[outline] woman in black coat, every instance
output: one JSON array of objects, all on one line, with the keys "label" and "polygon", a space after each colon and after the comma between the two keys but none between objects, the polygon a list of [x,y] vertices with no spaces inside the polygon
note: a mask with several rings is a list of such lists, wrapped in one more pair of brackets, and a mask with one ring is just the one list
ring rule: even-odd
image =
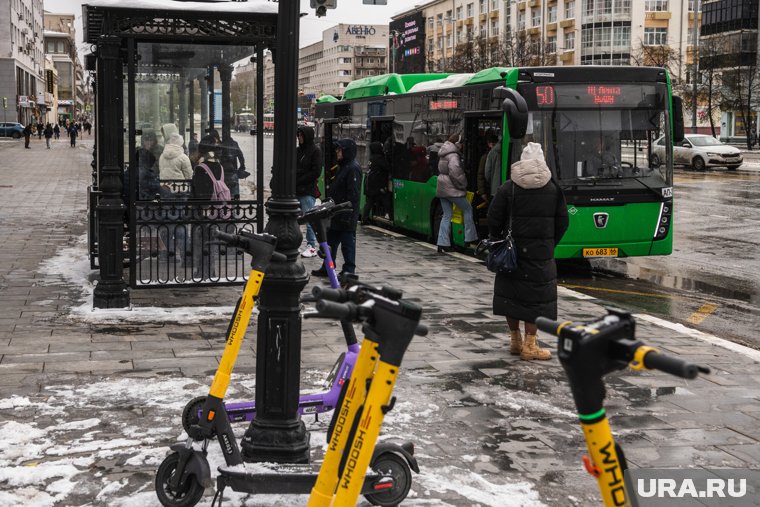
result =
[{"label": "woman in black coat", "polygon": [[[511,166],[510,180],[500,187],[493,200],[488,212],[489,233],[492,239],[503,239],[509,226],[509,218],[512,213],[512,234],[516,247],[518,267],[514,272],[497,275],[494,288],[493,308],[494,314],[506,316],[511,336],[510,352],[524,360],[538,359],[545,360],[551,357],[550,351],[539,348],[537,341],[536,317],[541,316],[556,319],[557,311],[557,273],[553,250],[568,228],[568,216],[565,199],[561,189],[551,180],[551,173],[545,162],[541,148],[537,143],[528,143],[520,160]],[[519,327],[520,321],[525,321],[525,340],[523,341]]]}]

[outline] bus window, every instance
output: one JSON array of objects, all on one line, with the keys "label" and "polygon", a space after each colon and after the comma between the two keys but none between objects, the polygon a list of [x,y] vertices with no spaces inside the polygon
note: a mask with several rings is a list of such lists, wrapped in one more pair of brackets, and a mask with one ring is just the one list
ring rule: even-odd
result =
[{"label": "bus window", "polygon": [[[483,187],[485,183],[483,174],[478,171],[484,165],[489,149],[488,139],[494,137],[498,140],[501,136],[502,115],[499,113],[487,116],[476,116],[466,117],[463,144],[463,166],[467,174],[468,190],[480,195],[479,186]],[[484,187],[480,189],[488,193],[488,189]]]}]

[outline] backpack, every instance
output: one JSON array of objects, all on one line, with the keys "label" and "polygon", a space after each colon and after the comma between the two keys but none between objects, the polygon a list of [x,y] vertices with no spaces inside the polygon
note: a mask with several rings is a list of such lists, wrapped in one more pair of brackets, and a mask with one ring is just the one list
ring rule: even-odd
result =
[{"label": "backpack", "polygon": [[216,201],[220,201],[220,204],[215,204],[214,206],[217,210],[217,216],[220,218],[229,218],[230,214],[230,210],[224,204],[231,200],[231,193],[228,187],[224,181],[224,170],[220,163],[220,178],[216,179],[210,169],[204,162],[198,165],[203,168],[212,182],[212,194],[209,200]]}]

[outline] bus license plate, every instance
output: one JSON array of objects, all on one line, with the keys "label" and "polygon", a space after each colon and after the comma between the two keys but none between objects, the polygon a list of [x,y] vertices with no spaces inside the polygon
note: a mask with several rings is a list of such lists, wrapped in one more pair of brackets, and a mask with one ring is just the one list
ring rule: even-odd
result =
[{"label": "bus license plate", "polygon": [[618,257],[618,248],[583,248],[583,257]]}]

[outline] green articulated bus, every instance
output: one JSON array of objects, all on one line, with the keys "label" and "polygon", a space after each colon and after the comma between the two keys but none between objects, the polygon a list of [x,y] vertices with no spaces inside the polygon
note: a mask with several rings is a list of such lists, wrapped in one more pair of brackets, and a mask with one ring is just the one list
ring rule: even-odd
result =
[{"label": "green articulated bus", "polygon": [[[499,137],[502,156],[502,182],[508,180],[510,164],[518,160],[527,141],[540,143],[553,176],[565,192],[571,225],[556,249],[556,258],[580,258],[664,255],[672,253],[673,185],[672,145],[684,137],[680,98],[673,97],[669,75],[664,69],[649,67],[578,67],[490,68],[474,74],[390,74],[360,79],[349,84],[340,100],[330,96],[320,97],[316,107],[317,134],[325,155],[325,178],[328,182],[335,164],[333,142],[350,136],[358,144],[358,162],[367,170],[370,142],[380,142],[391,167],[392,178],[386,203],[375,209],[371,219],[377,224],[421,235],[435,242],[442,213],[436,194],[437,147],[452,134],[463,135],[463,161],[480,237],[487,237],[487,203],[477,193],[477,175],[480,159],[488,149],[485,137],[492,133]],[[455,209],[452,228],[453,244],[464,245],[462,214]],[[665,146],[665,159],[651,156],[656,142]]]}]

